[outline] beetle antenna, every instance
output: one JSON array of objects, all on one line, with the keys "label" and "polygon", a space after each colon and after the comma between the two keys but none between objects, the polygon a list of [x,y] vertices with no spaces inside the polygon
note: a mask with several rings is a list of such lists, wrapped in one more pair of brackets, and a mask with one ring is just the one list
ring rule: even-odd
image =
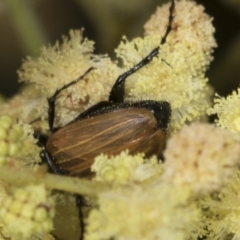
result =
[{"label": "beetle antenna", "polygon": [[173,20],[174,16],[173,15],[173,11],[175,7],[175,2],[176,1],[172,0],[171,3],[169,10],[169,14],[170,12],[169,17],[168,24],[165,34],[162,39],[160,43],[160,45],[163,45],[166,41],[168,35],[172,29],[171,25],[172,25]]},{"label": "beetle antenna", "polygon": [[167,28],[165,33],[162,39],[161,40],[160,45],[155,48],[144,58],[137,64],[134,66],[129,70],[120,75],[117,79],[111,90],[109,97],[109,102],[120,103],[124,102],[125,88],[125,82],[126,78],[134,73],[147,64],[152,61],[153,57],[157,56],[159,54],[160,46],[161,45],[163,45],[166,41],[167,37],[170,32],[172,28],[171,26],[174,18],[173,13],[175,5],[175,0],[171,0],[171,5],[169,9],[169,19]]},{"label": "beetle antenna", "polygon": [[60,88],[61,89],[57,89],[53,95],[51,97],[47,98],[48,104],[48,121],[49,127],[51,132],[54,132],[54,127],[53,127],[55,115],[55,101],[58,96],[61,92],[62,91],[70,86],[75,84],[82,79],[91,71],[95,68],[93,67],[91,67],[82,75],[76,79]]},{"label": "beetle antenna", "polygon": [[162,59],[160,60],[169,66],[169,67],[173,69],[173,68],[166,60]]}]

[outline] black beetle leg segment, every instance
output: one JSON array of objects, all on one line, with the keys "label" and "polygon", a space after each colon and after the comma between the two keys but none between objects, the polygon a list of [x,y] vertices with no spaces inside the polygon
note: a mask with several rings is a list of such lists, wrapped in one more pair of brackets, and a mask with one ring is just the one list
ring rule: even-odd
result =
[{"label": "black beetle leg segment", "polygon": [[37,145],[44,148],[40,153],[40,158],[42,159],[42,163],[47,163],[50,170],[50,171],[54,173],[63,175],[64,174],[68,174],[68,172],[62,169],[55,165],[55,164],[52,158],[46,150],[45,147],[48,140],[48,136],[47,136],[43,134],[34,133],[34,138],[38,140]]},{"label": "black beetle leg segment", "polygon": [[80,227],[81,231],[80,236],[80,240],[83,240],[84,234],[84,230],[85,228],[83,220],[84,216],[83,215],[82,207],[84,207],[85,203],[84,205],[83,197],[79,195],[76,195],[76,206],[78,207],[79,211],[79,215]]},{"label": "black beetle leg segment", "polygon": [[63,90],[76,83],[84,78],[88,73],[94,69],[95,68],[91,67],[82,75],[76,79],[69,83],[65,85],[61,88],[56,90],[54,94],[50,97],[47,99],[48,103],[48,120],[49,128],[51,132],[55,132],[53,131],[55,130],[53,126],[54,122],[55,112],[55,101],[57,97],[61,92]]},{"label": "black beetle leg segment", "polygon": [[47,149],[45,149],[41,151],[40,155],[42,159],[42,162],[47,162],[48,166],[51,171],[51,172],[61,175],[67,175],[68,173],[68,172],[57,166],[55,164],[52,158],[46,150]]},{"label": "black beetle leg segment", "polygon": [[173,21],[174,15],[173,17],[173,13],[175,6],[175,1],[173,0],[171,1],[171,5],[169,11],[169,17],[168,24],[165,34],[162,39],[160,43],[160,45],[163,45],[166,41],[167,37],[170,32],[172,28],[172,26],[171,26]]},{"label": "black beetle leg segment", "polygon": [[109,97],[109,102],[117,103],[121,103],[124,102],[125,88],[125,81],[127,77],[128,77],[144,66],[148,64],[153,58],[153,57],[157,55],[159,51],[159,46],[157,47],[151,51],[151,53],[138,63],[129,70],[118,77],[116,81],[111,90]]},{"label": "black beetle leg segment", "polygon": [[48,141],[48,137],[49,138],[47,135],[36,133],[33,134],[34,138],[38,140],[37,145],[40,147],[45,146],[47,141]]},{"label": "black beetle leg segment", "polygon": [[[111,90],[109,97],[109,102],[120,103],[124,102],[125,88],[125,81],[127,77],[128,77],[150,62],[152,61],[153,57],[157,56],[159,52],[160,48],[160,46],[155,47],[150,53],[137,64],[134,66],[129,70],[118,77],[116,81]],[[169,11],[170,12],[169,17],[169,22],[165,33],[162,39],[161,40],[160,45],[164,44],[166,41],[167,37],[171,30],[171,26],[173,19],[173,12],[175,4],[174,0],[171,0],[171,5]]]}]

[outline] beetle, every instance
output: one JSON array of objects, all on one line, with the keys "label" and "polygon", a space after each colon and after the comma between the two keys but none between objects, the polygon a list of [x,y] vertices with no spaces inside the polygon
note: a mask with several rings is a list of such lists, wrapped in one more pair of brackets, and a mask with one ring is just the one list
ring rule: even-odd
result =
[{"label": "beetle", "polygon": [[[102,153],[109,155],[115,155],[119,153],[123,150],[128,149],[130,154],[134,154],[140,152],[144,153],[146,157],[153,155],[160,155],[165,144],[167,130],[171,115],[171,107],[169,103],[165,101],[160,101],[149,100],[134,102],[124,102],[125,90],[125,82],[128,77],[152,61],[152,59],[158,55],[160,50],[160,45],[164,44],[171,29],[173,18],[173,13],[175,4],[174,0],[171,0],[171,5],[169,9],[169,19],[166,31],[159,45],[155,48],[144,58],[129,70],[120,75],[116,80],[110,92],[108,101],[99,102],[80,114],[70,122],[61,128],[54,128],[55,108],[55,103],[56,99],[63,90],[83,79],[92,71],[94,71],[93,67],[89,68],[83,75],[59,89],[55,91],[53,95],[47,99],[48,103],[48,120],[49,128],[52,133],[50,137],[40,134],[35,133],[34,135],[38,140],[38,145],[43,147],[41,154],[42,159],[47,162],[51,171],[60,174],[67,174],[84,178],[90,178],[94,176],[90,169],[95,157]],[[80,239],[83,240],[84,227],[82,209],[81,211],[82,197],[78,195],[77,202],[79,209],[80,224],[81,230]]]},{"label": "beetle", "polygon": [[55,100],[63,90],[83,79],[88,74],[92,71],[94,71],[94,67],[89,68],[83,75],[59,89],[55,91],[53,95],[47,99],[48,103],[48,122],[50,130],[52,134],[49,138],[39,134],[34,134],[40,145],[44,146],[42,153],[42,158],[46,160],[51,169],[54,173],[67,174],[84,178],[92,178],[93,174],[90,169],[95,157],[103,153],[110,155],[115,155],[119,153],[123,150],[128,149],[131,155],[142,151],[146,157],[153,155],[160,155],[165,144],[166,134],[171,115],[171,107],[169,103],[165,101],[160,101],[149,100],[134,102],[124,102],[125,88],[125,82],[128,77],[143,67],[150,63],[153,58],[158,55],[160,49],[160,45],[164,44],[168,35],[171,30],[171,25],[173,20],[174,0],[172,0],[169,12],[169,22],[165,34],[162,39],[159,46],[155,48],[144,58],[137,64],[117,78],[110,92],[108,101],[99,102],[80,114],[73,120],[62,128],[54,129],[55,105]]}]

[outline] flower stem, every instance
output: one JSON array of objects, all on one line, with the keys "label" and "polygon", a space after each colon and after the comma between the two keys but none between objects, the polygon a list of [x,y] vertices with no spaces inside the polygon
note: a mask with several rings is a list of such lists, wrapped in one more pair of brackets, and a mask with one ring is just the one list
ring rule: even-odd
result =
[{"label": "flower stem", "polygon": [[40,172],[34,172],[6,166],[0,166],[0,180],[2,180],[18,186],[21,186],[29,184],[44,184],[46,188],[59,190],[73,193],[83,195],[94,196],[109,189],[109,186],[105,184],[99,182],[82,179],[74,177],[67,176],[63,176],[52,174]]}]

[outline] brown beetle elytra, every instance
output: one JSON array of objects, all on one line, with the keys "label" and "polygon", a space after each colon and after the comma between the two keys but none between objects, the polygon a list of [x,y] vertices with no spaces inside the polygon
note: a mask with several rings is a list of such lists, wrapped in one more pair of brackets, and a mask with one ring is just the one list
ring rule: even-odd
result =
[{"label": "brown beetle elytra", "polygon": [[153,114],[149,110],[142,108],[126,108],[107,113],[98,115],[72,123],[66,127],[60,129],[49,138],[46,145],[46,149],[53,159],[56,165],[69,172],[70,175],[76,175],[82,177],[91,177],[92,175],[90,168],[96,156],[106,152],[109,155],[115,155],[128,148],[131,155],[140,152],[144,152],[147,157],[155,154],[159,155],[163,147],[165,140],[165,131],[157,127],[157,122]]},{"label": "brown beetle elytra", "polygon": [[[39,144],[45,148],[42,152],[42,156],[47,162],[53,172],[60,173],[66,173],[75,176],[91,178],[92,176],[90,169],[95,157],[102,153],[109,155],[115,155],[119,153],[123,150],[128,149],[130,154],[134,154],[140,152],[144,153],[148,157],[152,155],[159,155],[161,152],[165,143],[166,133],[171,114],[171,108],[169,102],[148,100],[131,103],[124,102],[125,88],[125,81],[127,77],[134,73],[152,61],[153,57],[157,56],[159,52],[160,46],[154,49],[142,60],[128,71],[118,77],[110,92],[108,101],[98,103],[85,111],[78,116],[72,121],[60,129],[54,129],[55,101],[57,97],[63,90],[81,80],[95,68],[91,67],[82,76],[59,89],[48,100],[48,117],[49,127],[53,135],[49,138],[39,134],[34,134],[38,140]],[[173,20],[174,0],[173,0],[169,10],[169,22],[165,34],[160,43],[164,44],[168,35],[171,30],[171,25]]]}]

